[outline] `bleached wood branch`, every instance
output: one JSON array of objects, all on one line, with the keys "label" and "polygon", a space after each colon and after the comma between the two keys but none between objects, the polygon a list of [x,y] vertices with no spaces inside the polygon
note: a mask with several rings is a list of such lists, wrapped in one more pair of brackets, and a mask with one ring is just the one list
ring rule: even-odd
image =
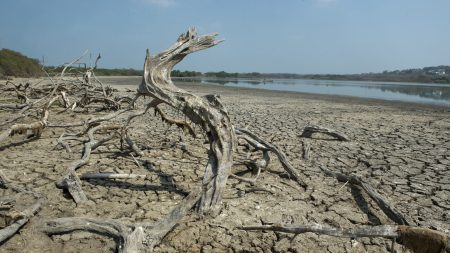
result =
[{"label": "bleached wood branch", "polygon": [[226,111],[217,97],[208,97],[202,98],[179,88],[174,85],[170,77],[171,71],[175,65],[184,59],[188,54],[214,46],[221,42],[220,40],[215,40],[217,33],[202,36],[198,36],[195,28],[191,28],[185,33],[181,34],[175,43],[168,49],[152,57],[148,50],[145,61],[143,79],[138,89],[138,93],[142,95],[148,95],[180,111],[194,124],[198,125],[205,132],[210,144],[209,157],[203,180],[203,192],[198,208],[201,213],[213,209],[217,209],[221,202],[223,192],[233,160],[233,156],[236,143],[233,126],[229,117]]},{"label": "bleached wood branch", "polygon": [[263,150],[270,151],[274,153],[278,158],[283,167],[292,179],[296,181],[301,187],[306,187],[306,184],[297,171],[290,163],[286,156],[279,148],[272,144],[264,140],[252,132],[246,129],[242,128],[236,128],[236,135],[241,136],[246,140],[253,146],[258,149]]},{"label": "bleached wood branch", "polygon": [[375,201],[380,208],[389,218],[395,222],[400,225],[411,225],[402,214],[398,211],[389,203],[387,199],[376,191],[371,185],[367,183],[361,178],[355,175],[350,175],[350,176],[337,172],[333,172],[329,170],[322,166],[319,167],[325,174],[329,176],[334,177],[341,182],[348,182],[353,185],[359,186]]},{"label": "bleached wood branch", "polygon": [[303,137],[311,138],[313,133],[320,133],[328,135],[333,137],[339,140],[344,141],[350,141],[349,137],[348,136],[333,129],[323,127],[319,126],[306,126],[303,130],[302,134],[300,135]]}]

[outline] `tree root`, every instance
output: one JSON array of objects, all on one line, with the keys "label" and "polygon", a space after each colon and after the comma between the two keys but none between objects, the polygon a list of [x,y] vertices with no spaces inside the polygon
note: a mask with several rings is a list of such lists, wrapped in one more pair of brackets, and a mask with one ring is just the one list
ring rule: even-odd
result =
[{"label": "tree root", "polygon": [[154,224],[143,223],[125,224],[116,220],[110,220],[91,218],[60,218],[44,222],[42,226],[42,231],[50,235],[69,233],[75,231],[83,230],[108,236],[114,238],[117,244],[117,251],[122,253],[141,252],[152,252],[153,249],[163,238],[178,222],[182,218],[191,210],[201,197],[201,189],[196,189],[185,198],[164,218],[160,221]]}]

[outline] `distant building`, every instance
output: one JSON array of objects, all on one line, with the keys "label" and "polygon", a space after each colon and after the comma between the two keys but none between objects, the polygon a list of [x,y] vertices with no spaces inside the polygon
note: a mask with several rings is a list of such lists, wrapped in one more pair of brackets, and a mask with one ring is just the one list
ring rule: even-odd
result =
[{"label": "distant building", "polygon": [[446,73],[445,69],[432,69],[434,70],[429,70],[428,73],[431,74],[442,76],[440,75],[446,75]]}]

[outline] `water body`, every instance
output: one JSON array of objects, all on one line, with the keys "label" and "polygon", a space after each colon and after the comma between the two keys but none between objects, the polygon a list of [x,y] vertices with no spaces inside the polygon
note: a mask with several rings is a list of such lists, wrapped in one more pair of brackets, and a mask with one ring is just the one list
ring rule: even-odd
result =
[{"label": "water body", "polygon": [[[413,83],[383,82],[353,81],[317,80],[289,79],[273,79],[269,80],[257,79],[221,79],[199,78],[174,78],[174,80],[187,81],[198,83],[250,88],[308,93],[317,94],[337,95],[379,99],[385,100],[411,102],[418,103],[450,106],[450,85]],[[101,77],[100,79],[109,84],[116,85],[131,85],[130,88],[134,89],[136,85],[140,82],[141,77]]]},{"label": "water body", "polygon": [[450,85],[440,84],[407,83],[389,82],[350,81],[320,80],[286,79],[272,79],[274,80],[252,79],[187,79],[183,78],[182,80],[236,87],[252,88],[283,91],[288,91],[317,94],[338,95],[387,100],[442,105],[450,106]]}]

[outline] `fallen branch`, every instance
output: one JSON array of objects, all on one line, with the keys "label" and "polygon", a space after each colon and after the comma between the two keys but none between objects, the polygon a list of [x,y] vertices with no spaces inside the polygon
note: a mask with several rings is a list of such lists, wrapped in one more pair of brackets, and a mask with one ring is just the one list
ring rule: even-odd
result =
[{"label": "fallen branch", "polygon": [[60,92],[61,96],[61,99],[62,97],[63,103],[65,108],[69,108],[70,106],[70,102],[66,94],[66,92],[62,91]]},{"label": "fallen branch", "polygon": [[108,173],[105,172],[101,173],[86,173],[81,175],[80,178],[81,179],[134,179],[138,178],[141,179],[145,179],[149,176],[145,175],[135,174],[113,173]]},{"label": "fallen branch", "polygon": [[137,157],[138,156],[143,156],[144,154],[144,153],[136,144],[130,137],[128,133],[125,134],[125,139],[129,147],[133,150]]},{"label": "fallen branch", "polygon": [[53,97],[44,107],[42,112],[41,119],[37,121],[27,124],[16,124],[12,125],[9,129],[5,130],[1,135],[0,133],[0,142],[4,141],[7,137],[12,136],[16,134],[25,134],[29,131],[31,131],[34,136],[39,137],[40,137],[43,130],[47,125],[48,122],[47,122],[49,114],[49,109],[52,104],[56,101],[57,97]]},{"label": "fallen branch", "polygon": [[328,176],[335,177],[338,181],[343,182],[347,182],[354,185],[361,187],[377,204],[380,208],[389,218],[395,222],[400,225],[410,225],[410,224],[403,215],[399,212],[380,194],[369,184],[363,181],[363,179],[355,175],[348,176],[341,173],[331,171],[327,169],[320,165],[320,169]]},{"label": "fallen branch", "polygon": [[116,130],[121,128],[121,125],[111,124],[109,125],[99,125],[88,130],[87,134],[89,138],[89,141],[85,143],[83,155],[81,159],[72,163],[67,170],[67,172],[63,179],[56,183],[59,188],[67,189],[77,204],[85,202],[88,199],[82,190],[81,186],[81,182],[79,178],[76,173],[76,170],[83,166],[87,164],[90,158],[91,152],[104,143],[114,138],[114,135],[109,136],[101,140],[96,140],[94,137],[94,133],[97,131],[101,131]]},{"label": "fallen branch", "polygon": [[283,167],[292,179],[296,181],[300,186],[305,187],[307,186],[297,171],[292,166],[289,162],[286,156],[279,148],[274,145],[267,142],[252,132],[246,129],[242,128],[236,128],[235,130],[237,135],[243,138],[249,142],[253,146],[257,149],[263,150],[270,151],[276,154],[279,160]]},{"label": "fallen branch", "polygon": [[191,210],[201,197],[201,189],[197,188],[185,198],[164,218],[160,221],[154,224],[143,223],[127,224],[117,220],[111,220],[91,218],[82,218],[78,217],[72,218],[60,218],[44,222],[41,230],[49,235],[62,234],[83,230],[108,236],[114,238],[117,244],[117,251],[121,253],[142,252],[152,252],[154,247],[158,244],[168,232],[170,232],[180,219],[184,217]]},{"label": "fallen branch", "polygon": [[443,233],[425,228],[397,225],[363,226],[346,229],[333,227],[315,223],[316,224],[302,225],[258,225],[237,227],[240,229],[250,231],[255,231],[259,230],[264,231],[272,231],[297,234],[311,232],[322,235],[326,235],[338,237],[356,238],[367,237],[371,238],[375,237],[390,238],[398,239],[398,241],[413,252],[416,253],[440,253],[444,251],[450,252],[449,244],[450,240],[449,236]]},{"label": "fallen branch", "polygon": [[315,224],[303,225],[257,225],[237,227],[240,229],[250,231],[258,230],[267,231],[272,231],[288,233],[299,234],[310,232],[332,236],[339,237],[357,238],[360,237],[376,237],[395,238],[399,236],[397,232],[398,226],[385,225],[377,226],[365,226],[356,228],[348,229],[338,228],[320,224],[314,223]]},{"label": "fallen branch", "polygon": [[303,149],[303,153],[302,156],[304,160],[309,160],[310,158],[310,149],[311,151],[310,144],[308,142],[304,141],[302,142],[303,146],[302,144]]},{"label": "fallen branch", "polygon": [[42,206],[44,202],[44,198],[38,193],[29,190],[19,186],[9,181],[3,173],[4,172],[0,171],[0,186],[11,189],[14,191],[21,193],[29,194],[33,195],[37,199],[34,203],[24,210],[18,214],[19,218],[14,217],[16,220],[8,226],[0,230],[0,243],[1,243],[13,236],[23,226],[28,222],[30,218],[38,212]]},{"label": "fallen branch", "polygon": [[301,137],[313,138],[312,137],[312,135],[315,133],[320,133],[328,135],[333,137],[341,141],[350,141],[350,140],[346,134],[340,133],[335,130],[319,126],[306,126],[303,130]]},{"label": "fallen branch", "polygon": [[88,50],[86,50],[79,58],[75,59],[72,61],[66,64],[61,72],[60,77],[63,78],[66,70],[67,68],[76,63],[85,56],[88,52]]},{"label": "fallen branch", "polygon": [[0,230],[0,243],[1,243],[13,236],[13,235],[17,233],[18,230],[28,222],[30,218],[36,214],[41,208],[44,202],[45,201],[41,198],[40,198],[35,201],[35,203],[30,206],[26,209],[20,212],[21,218],[15,221],[7,227]]}]

